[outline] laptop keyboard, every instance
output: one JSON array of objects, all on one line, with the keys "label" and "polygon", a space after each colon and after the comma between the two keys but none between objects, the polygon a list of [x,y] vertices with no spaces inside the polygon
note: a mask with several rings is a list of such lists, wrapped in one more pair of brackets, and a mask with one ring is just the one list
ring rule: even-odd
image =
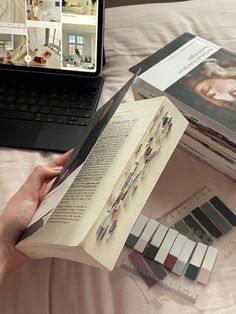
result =
[{"label": "laptop keyboard", "polygon": [[12,82],[10,84],[0,82],[0,118],[20,120],[27,120],[44,123],[52,123],[72,125],[87,126],[94,112],[95,102],[99,90],[95,88],[83,89],[71,89],[59,87],[51,88],[37,84],[26,85],[17,83],[17,85]]}]

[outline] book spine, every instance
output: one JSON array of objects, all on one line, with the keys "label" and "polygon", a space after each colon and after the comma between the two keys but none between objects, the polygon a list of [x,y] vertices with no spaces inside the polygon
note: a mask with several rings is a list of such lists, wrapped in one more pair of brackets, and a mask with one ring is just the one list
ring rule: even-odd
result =
[{"label": "book spine", "polygon": [[197,123],[212,129],[213,130],[217,130],[217,132],[225,137],[228,141],[232,143],[232,146],[236,147],[236,140],[235,133],[226,128],[214,121],[206,117],[202,114],[194,109],[185,104],[181,101],[172,96],[165,92],[160,90],[152,85],[148,83],[139,77],[138,77],[135,82],[133,86],[134,90],[140,97],[147,98],[163,96],[167,96],[184,116],[189,120],[193,120]]},{"label": "book spine", "polygon": [[216,153],[205,147],[202,144],[195,140],[189,137],[188,135],[184,134],[179,144],[181,148],[199,160],[203,162],[212,168],[220,172],[234,180],[236,180],[236,164],[229,161],[229,160],[225,159],[223,155],[221,156],[217,155]]}]

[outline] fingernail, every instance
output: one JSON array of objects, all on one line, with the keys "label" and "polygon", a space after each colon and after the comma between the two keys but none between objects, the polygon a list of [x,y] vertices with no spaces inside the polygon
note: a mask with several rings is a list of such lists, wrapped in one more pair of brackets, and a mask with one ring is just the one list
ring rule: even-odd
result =
[{"label": "fingernail", "polygon": [[74,148],[72,148],[68,151],[66,152],[69,153],[69,154],[73,152],[74,150]]},{"label": "fingernail", "polygon": [[53,167],[53,170],[57,172],[60,172],[61,171],[63,167],[61,166],[56,166],[58,167]]}]

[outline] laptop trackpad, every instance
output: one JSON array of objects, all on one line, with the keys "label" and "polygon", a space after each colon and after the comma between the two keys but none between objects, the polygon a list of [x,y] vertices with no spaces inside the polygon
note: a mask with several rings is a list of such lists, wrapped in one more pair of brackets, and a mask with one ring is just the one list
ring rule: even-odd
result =
[{"label": "laptop trackpad", "polygon": [[44,125],[40,132],[36,142],[35,145],[36,148],[46,150],[56,151],[60,152],[64,152],[76,146],[82,135],[85,131],[87,127],[73,126],[67,125],[53,124],[47,123],[49,124],[44,124]]},{"label": "laptop trackpad", "polygon": [[40,124],[28,121],[5,120],[0,120],[0,145],[3,146],[12,147],[27,148],[32,147],[33,149],[34,143],[35,143],[40,132],[41,128]]}]

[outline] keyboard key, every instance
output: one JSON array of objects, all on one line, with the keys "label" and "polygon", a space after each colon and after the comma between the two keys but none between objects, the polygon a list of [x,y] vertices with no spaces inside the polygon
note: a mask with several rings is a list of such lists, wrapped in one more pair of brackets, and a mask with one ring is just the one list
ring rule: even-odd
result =
[{"label": "keyboard key", "polygon": [[16,90],[14,89],[7,89],[7,94],[11,95],[15,95],[16,94]]},{"label": "keyboard key", "polygon": [[6,118],[20,120],[33,120],[34,116],[34,114],[32,113],[25,112],[21,112],[13,111],[15,112],[4,110],[0,110],[0,117],[2,118]]},{"label": "keyboard key", "polygon": [[64,108],[63,111],[63,115],[71,115],[71,113],[72,109],[68,108]]},{"label": "keyboard key", "polygon": [[72,108],[70,107],[74,104],[73,103],[72,101],[64,100],[60,102],[60,107],[68,108]]},{"label": "keyboard key", "polygon": [[27,98],[28,97],[20,96],[22,97],[18,97],[16,101],[18,102],[16,103],[22,103],[22,104],[26,102]]},{"label": "keyboard key", "polygon": [[59,115],[57,114],[62,114],[63,112],[62,108],[58,107],[55,107],[51,108],[51,113],[54,114]]},{"label": "keyboard key", "polygon": [[31,105],[29,109],[29,112],[35,112],[35,113],[39,111],[40,110],[40,106],[36,105]]},{"label": "keyboard key", "polygon": [[49,94],[48,91],[43,89],[44,90],[39,91],[38,94],[40,97],[48,97]]},{"label": "keyboard key", "polygon": [[46,115],[45,122],[55,122],[55,120],[56,120],[54,115],[48,114],[50,115]]},{"label": "keyboard key", "polygon": [[17,109],[18,105],[15,103],[11,103],[7,105],[7,109],[13,111],[15,111]]},{"label": "keyboard key", "polygon": [[77,125],[78,123],[78,119],[73,120],[72,118],[72,120],[68,119],[67,121],[66,119],[66,124],[73,125]]},{"label": "keyboard key", "polygon": [[49,98],[57,98],[55,99],[59,98],[59,93],[55,91],[53,91],[50,95],[49,93]]},{"label": "keyboard key", "polygon": [[7,103],[4,103],[0,102],[0,109],[5,109],[7,105],[5,104]]},{"label": "keyboard key", "polygon": [[84,118],[78,118],[77,124],[81,126],[87,126],[89,123],[90,119]]},{"label": "keyboard key", "polygon": [[38,101],[38,105],[42,105],[43,106],[48,104],[48,99],[46,98],[40,98]]},{"label": "keyboard key", "polygon": [[30,97],[29,99],[28,97],[27,103],[32,105],[36,105],[38,101],[38,99],[34,97]]},{"label": "keyboard key", "polygon": [[46,114],[37,113],[34,118],[35,121],[41,122],[45,121],[46,117]]},{"label": "keyboard key", "polygon": [[[90,118],[91,114],[91,112],[89,111],[81,110],[79,114],[79,117]],[[73,115],[73,112],[72,113]]]},{"label": "keyboard key", "polygon": [[28,111],[29,107],[29,105],[21,104],[23,105],[19,105],[18,110],[21,111],[25,111],[23,112]]},{"label": "keyboard key", "polygon": [[64,124],[66,120],[66,117],[61,115],[59,115],[55,117],[55,122],[57,123]]},{"label": "keyboard key", "polygon": [[15,102],[16,98],[16,97],[12,95],[8,95],[10,96],[7,96],[6,101],[9,102]]},{"label": "keyboard key", "polygon": [[43,106],[40,108],[40,112],[43,113],[50,113],[51,108],[48,106]]},{"label": "keyboard key", "polygon": [[51,99],[49,102],[49,106],[58,106],[59,104],[59,100],[57,99]]}]

